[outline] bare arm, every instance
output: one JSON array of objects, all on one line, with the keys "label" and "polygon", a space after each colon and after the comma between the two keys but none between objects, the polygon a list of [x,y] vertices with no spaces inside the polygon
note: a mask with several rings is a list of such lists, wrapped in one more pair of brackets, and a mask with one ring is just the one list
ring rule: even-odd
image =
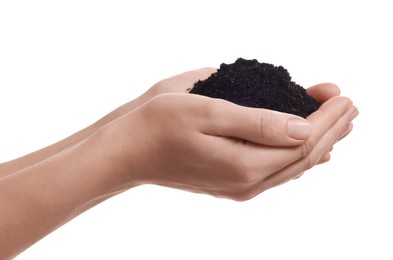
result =
[{"label": "bare arm", "polygon": [[[56,143],[44,148],[19,158],[0,164],[0,179],[27,167],[31,166],[51,156],[67,149],[80,142],[85,139],[93,133],[98,129],[119,116],[124,113],[123,107],[120,107],[90,126]],[[136,101],[132,101],[125,107],[132,109],[135,105]]]},{"label": "bare arm", "polygon": [[1,179],[0,184],[0,259],[7,259],[13,257],[49,233],[87,209],[113,195],[116,180],[112,175],[116,168],[111,163],[110,149],[100,149],[101,145],[107,145],[97,132],[95,135],[80,143],[62,151],[33,165]]}]

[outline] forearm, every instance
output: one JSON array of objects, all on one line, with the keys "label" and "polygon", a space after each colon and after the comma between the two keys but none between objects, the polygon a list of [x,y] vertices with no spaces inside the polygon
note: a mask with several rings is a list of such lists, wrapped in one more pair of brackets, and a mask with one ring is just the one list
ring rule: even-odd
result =
[{"label": "forearm", "polygon": [[0,179],[0,259],[5,259],[13,257],[49,233],[89,208],[131,186],[129,183],[124,184],[123,180],[117,177],[116,166],[113,162],[116,152],[103,136],[107,133],[96,133],[96,134],[82,142],[50,157],[30,167],[25,168],[16,173]]},{"label": "forearm", "polygon": [[139,98],[128,103],[114,110],[93,124],[74,134],[56,143],[44,148],[19,158],[0,164],[0,179],[11,174],[19,171],[23,169],[31,166],[54,155],[67,149],[79,143],[87,138],[91,135],[96,131],[105,125],[139,106],[140,102]]}]

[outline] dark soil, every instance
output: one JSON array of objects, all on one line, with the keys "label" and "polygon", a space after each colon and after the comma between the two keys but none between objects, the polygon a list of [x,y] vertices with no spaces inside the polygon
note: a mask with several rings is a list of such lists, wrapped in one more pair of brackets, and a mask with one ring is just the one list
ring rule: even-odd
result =
[{"label": "dark soil", "polygon": [[292,114],[298,115],[305,118],[318,109],[319,105],[312,97],[308,95],[305,89],[291,80],[291,76],[285,68],[281,66],[276,66],[266,63],[259,63],[256,59],[250,60],[240,58],[231,64],[221,64],[218,71],[205,80],[196,82],[190,93],[203,95],[208,97],[224,99],[243,106],[269,109]]}]

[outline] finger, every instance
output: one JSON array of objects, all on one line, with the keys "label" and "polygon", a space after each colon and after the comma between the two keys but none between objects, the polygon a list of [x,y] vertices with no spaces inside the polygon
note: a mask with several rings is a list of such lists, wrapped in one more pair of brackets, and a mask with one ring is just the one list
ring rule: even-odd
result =
[{"label": "finger", "polygon": [[340,90],[337,85],[330,83],[322,83],[313,86],[307,89],[307,93],[313,97],[319,104],[321,104],[333,97],[340,95]]},{"label": "finger", "polygon": [[263,184],[264,188],[268,188],[276,186],[289,180],[296,176],[300,173],[305,171],[313,167],[319,162],[324,159],[323,157],[328,153],[331,148],[337,141],[342,133],[348,125],[348,124],[353,118],[357,111],[355,107],[351,107],[343,116],[339,118],[336,122],[320,139],[316,144],[314,148],[309,155],[291,164],[284,168],[280,171],[275,174],[268,177]]},{"label": "finger", "polygon": [[[258,182],[262,179],[269,177],[269,175],[274,174],[284,168],[288,165],[310,154],[319,142],[343,116],[347,120],[349,120],[346,115],[346,113],[353,109],[352,103],[349,99],[342,97],[336,97],[323,104],[319,110],[310,116],[310,121],[313,126],[312,135],[302,144],[291,147],[286,146],[282,147],[275,147],[257,144],[255,143],[248,143],[237,146],[235,151],[239,159],[242,158],[240,164],[245,165],[249,171],[259,175],[255,177],[255,181]],[[340,135],[344,129],[339,130],[335,127],[335,131],[339,131],[336,135]],[[251,131],[252,127],[248,126],[245,130]],[[269,163],[262,159],[264,158],[269,158]],[[253,133],[250,132],[245,134],[251,135]],[[228,151],[229,153],[233,151]]]},{"label": "finger", "polygon": [[272,146],[291,146],[300,144],[311,135],[312,128],[311,124],[307,120],[295,115],[283,113],[266,109],[252,108],[237,105],[230,102],[218,99],[211,99],[214,104],[209,112],[211,118],[208,131],[215,135],[229,137],[233,137],[255,143]]}]

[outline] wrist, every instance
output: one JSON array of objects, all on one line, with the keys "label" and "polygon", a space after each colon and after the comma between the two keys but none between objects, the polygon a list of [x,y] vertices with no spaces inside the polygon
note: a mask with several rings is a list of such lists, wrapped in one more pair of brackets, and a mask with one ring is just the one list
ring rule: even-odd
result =
[{"label": "wrist", "polygon": [[140,176],[140,165],[144,165],[138,155],[143,153],[143,148],[138,145],[138,130],[129,125],[135,121],[127,113],[112,122],[99,129],[80,146],[78,151],[87,163],[93,162],[93,165],[85,165],[92,170],[93,178],[96,182],[96,188],[99,196],[116,193],[136,186],[141,182],[138,176]]}]

